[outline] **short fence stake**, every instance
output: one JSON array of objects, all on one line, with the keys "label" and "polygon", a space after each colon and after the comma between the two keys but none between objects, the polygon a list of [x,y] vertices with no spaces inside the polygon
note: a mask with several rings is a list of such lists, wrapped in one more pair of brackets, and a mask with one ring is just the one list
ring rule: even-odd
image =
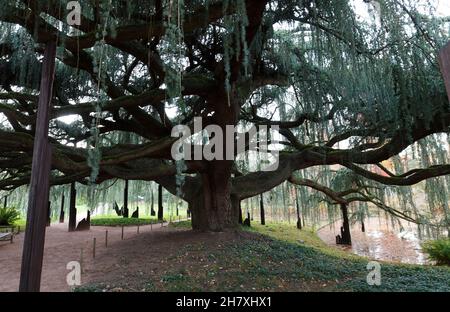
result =
[{"label": "short fence stake", "polygon": [[105,235],[105,247],[108,247],[108,230],[106,230]]},{"label": "short fence stake", "polygon": [[93,241],[93,258],[95,258],[96,252],[96,239],[94,236]]}]

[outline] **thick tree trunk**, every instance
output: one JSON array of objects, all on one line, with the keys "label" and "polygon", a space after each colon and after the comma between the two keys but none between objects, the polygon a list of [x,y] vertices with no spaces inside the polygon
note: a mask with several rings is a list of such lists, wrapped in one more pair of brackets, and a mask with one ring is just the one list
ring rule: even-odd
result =
[{"label": "thick tree trunk", "polygon": [[222,231],[228,228],[233,228],[237,227],[239,218],[239,206],[240,200],[238,197],[231,194],[231,174],[232,162],[228,161],[214,161],[209,163],[209,167],[207,171],[201,175],[202,181],[202,189],[192,202],[192,225],[194,230],[205,231],[211,231],[215,232]]},{"label": "thick tree trunk", "polygon": [[76,217],[77,213],[76,208],[76,191],[75,182],[73,182],[71,183],[70,194],[69,214],[69,232],[75,231],[76,229]]},{"label": "thick tree trunk", "polygon": [[265,225],[265,214],[264,201],[263,194],[260,194],[260,213],[261,225]]},{"label": "thick tree trunk", "polygon": [[158,220],[163,220],[163,189],[162,185],[158,185],[158,213],[157,211],[158,216]]}]

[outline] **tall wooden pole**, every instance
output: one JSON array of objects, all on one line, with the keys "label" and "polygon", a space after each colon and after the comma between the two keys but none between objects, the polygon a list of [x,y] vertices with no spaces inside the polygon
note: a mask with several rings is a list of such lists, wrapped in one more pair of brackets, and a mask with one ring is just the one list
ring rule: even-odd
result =
[{"label": "tall wooden pole", "polygon": [[8,207],[7,206],[7,204],[8,196],[5,196],[4,199],[4,208]]},{"label": "tall wooden pole", "polygon": [[44,249],[46,225],[48,216],[47,213],[49,193],[49,182],[51,166],[51,147],[48,141],[49,115],[51,104],[55,67],[56,43],[51,41],[46,44],[42,68],[39,99],[37,113],[32,165],[27,216],[27,225],[24,239],[22,261],[19,291],[24,292],[35,292],[40,290],[40,286]]}]

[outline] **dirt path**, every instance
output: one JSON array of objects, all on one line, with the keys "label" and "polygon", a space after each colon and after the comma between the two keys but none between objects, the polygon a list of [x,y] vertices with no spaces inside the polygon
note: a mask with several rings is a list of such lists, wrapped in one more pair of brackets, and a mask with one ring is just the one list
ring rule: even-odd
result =
[{"label": "dirt path", "polygon": [[[91,227],[91,231],[68,233],[66,224],[53,224],[46,230],[46,238],[41,285],[41,291],[50,291],[54,292],[69,291],[70,289],[66,282],[66,277],[69,272],[66,268],[67,263],[71,261],[80,261],[81,251],[83,249],[83,267],[82,284],[85,280],[90,280],[90,271],[95,275],[104,271],[115,270],[115,261],[124,255],[124,252],[132,252],[134,243],[137,237],[155,237],[168,229],[159,225],[152,225],[140,226],[140,235],[137,234],[137,226],[126,227],[124,231],[124,241],[121,240],[121,227]],[[0,292],[17,291],[19,285],[21,261],[24,234],[22,233],[15,237],[14,243],[0,242]],[[96,259],[93,259],[93,237],[97,239],[96,254]],[[109,261],[99,262],[100,257],[104,259],[105,253],[114,258]],[[108,248],[105,248],[105,235],[108,229]],[[127,245],[130,250],[124,249]]]}]

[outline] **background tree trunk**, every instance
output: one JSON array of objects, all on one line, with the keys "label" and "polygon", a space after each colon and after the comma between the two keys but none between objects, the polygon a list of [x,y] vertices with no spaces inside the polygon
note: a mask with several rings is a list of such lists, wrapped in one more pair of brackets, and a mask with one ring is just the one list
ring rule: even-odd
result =
[{"label": "background tree trunk", "polygon": [[76,191],[75,182],[73,182],[71,183],[70,194],[69,214],[69,232],[75,231],[76,229],[76,217],[77,213],[76,208]]},{"label": "background tree trunk", "polygon": [[51,203],[52,202],[48,201],[47,214],[47,223],[46,225],[47,227],[51,225]]},{"label": "background tree trunk", "polygon": [[65,198],[64,193],[61,197],[61,201],[60,214],[59,222],[62,223],[64,223],[65,215],[64,208],[64,204]]},{"label": "background tree trunk", "polygon": [[159,184],[158,187],[158,213],[157,211],[158,216],[158,220],[163,220],[163,189],[162,185]]},{"label": "background tree trunk", "polygon": [[348,212],[348,205],[346,204],[341,204],[341,208],[343,219],[343,226],[341,230],[341,239],[342,239],[341,243],[345,245],[350,245],[352,244],[351,239],[350,225],[349,221]]},{"label": "background tree trunk", "polygon": [[297,187],[293,187],[295,188],[295,196],[297,216],[297,227],[300,231],[302,228],[302,222],[301,218],[300,207],[298,193]]},{"label": "background tree trunk", "polygon": [[265,225],[266,224],[265,221],[265,214],[264,201],[263,194],[260,194],[260,211],[261,225]]},{"label": "background tree trunk", "polygon": [[128,201],[128,197],[129,181],[127,180],[125,180],[124,195],[124,201],[123,212],[123,216],[124,218],[128,218],[129,216]]},{"label": "background tree trunk", "polygon": [[156,214],[154,208],[154,195],[153,188],[151,188],[151,209],[150,214],[151,216],[155,216]]}]

